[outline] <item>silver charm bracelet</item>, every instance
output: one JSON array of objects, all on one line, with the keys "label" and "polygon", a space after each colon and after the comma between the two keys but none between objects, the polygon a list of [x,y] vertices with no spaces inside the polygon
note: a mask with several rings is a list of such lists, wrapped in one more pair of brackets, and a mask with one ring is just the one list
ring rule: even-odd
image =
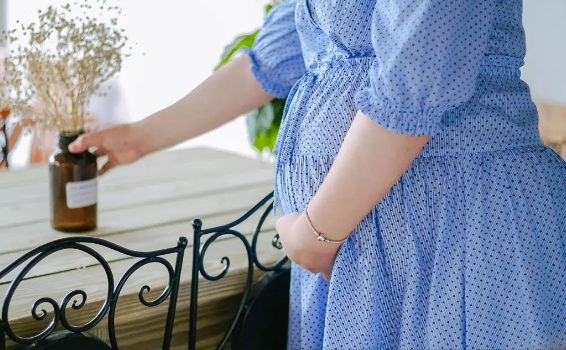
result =
[{"label": "silver charm bracelet", "polygon": [[342,240],[331,240],[326,238],[324,234],[318,232],[313,226],[310,219],[307,211],[308,205],[307,206],[303,212],[306,221],[308,225],[312,231],[317,237],[318,241],[334,244],[340,244],[346,241],[348,239],[346,238]]}]

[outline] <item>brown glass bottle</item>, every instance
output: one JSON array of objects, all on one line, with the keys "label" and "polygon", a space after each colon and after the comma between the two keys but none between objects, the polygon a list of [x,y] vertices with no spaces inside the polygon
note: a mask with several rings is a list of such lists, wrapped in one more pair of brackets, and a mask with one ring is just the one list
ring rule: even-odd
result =
[{"label": "brown glass bottle", "polygon": [[96,157],[88,151],[78,154],[71,153],[68,148],[69,144],[75,140],[79,135],[60,133],[59,138],[59,149],[49,157],[50,186],[51,222],[53,228],[58,231],[75,233],[88,231],[96,229],[97,223],[97,168]]}]

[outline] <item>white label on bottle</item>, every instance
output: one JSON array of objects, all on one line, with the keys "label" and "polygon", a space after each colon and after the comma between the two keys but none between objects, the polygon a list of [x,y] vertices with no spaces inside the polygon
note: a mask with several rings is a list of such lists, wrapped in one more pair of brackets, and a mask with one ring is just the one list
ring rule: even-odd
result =
[{"label": "white label on bottle", "polygon": [[66,193],[67,205],[70,209],[81,208],[91,206],[97,203],[97,178],[91,180],[75,182],[70,182],[66,184]]}]

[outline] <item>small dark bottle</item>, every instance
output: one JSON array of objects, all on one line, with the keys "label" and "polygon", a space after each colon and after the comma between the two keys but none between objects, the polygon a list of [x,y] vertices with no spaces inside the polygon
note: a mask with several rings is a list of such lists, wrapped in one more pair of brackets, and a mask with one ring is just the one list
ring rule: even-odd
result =
[{"label": "small dark bottle", "polygon": [[96,229],[97,225],[97,199],[98,195],[97,184],[97,166],[96,157],[88,151],[78,154],[71,153],[68,148],[69,144],[78,138],[79,134],[71,133],[59,133],[59,149],[50,156],[49,163],[50,184],[51,224],[55,230],[72,233],[84,232]]}]

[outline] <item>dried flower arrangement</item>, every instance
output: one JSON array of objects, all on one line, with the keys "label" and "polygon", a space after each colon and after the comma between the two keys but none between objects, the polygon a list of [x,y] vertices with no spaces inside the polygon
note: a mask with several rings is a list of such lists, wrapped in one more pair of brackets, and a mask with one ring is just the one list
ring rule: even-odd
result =
[{"label": "dried flower arrangement", "polygon": [[[19,61],[19,57],[12,55],[11,57],[7,49],[0,47],[0,113],[2,117],[2,120],[6,120],[10,113],[17,113],[22,111],[28,104],[31,97],[31,93],[29,90],[24,88],[24,83],[23,78],[24,74]],[[3,33],[7,38],[9,34]]]},{"label": "dried flower arrangement", "polygon": [[8,50],[0,46],[0,144],[1,148],[0,163],[0,167],[8,166],[8,155],[12,142],[12,138],[17,132],[9,133],[8,122],[8,117],[12,114],[16,114],[22,111],[28,104],[30,97],[29,90],[24,89],[23,78],[23,73],[17,59],[10,58]]},{"label": "dried flower arrangement", "polygon": [[83,0],[57,7],[50,6],[45,10],[38,10],[38,21],[27,25],[18,23],[20,27],[3,33],[1,40],[10,45],[10,55],[4,59],[5,78],[0,84],[0,107],[19,113],[19,121],[21,125],[32,128],[37,135],[46,130],[54,129],[61,133],[82,133],[91,98],[97,94],[105,95],[103,84],[121,70],[124,58],[131,55],[132,47],[128,46],[128,38],[117,23],[122,12],[121,7],[107,5],[108,0]]}]

